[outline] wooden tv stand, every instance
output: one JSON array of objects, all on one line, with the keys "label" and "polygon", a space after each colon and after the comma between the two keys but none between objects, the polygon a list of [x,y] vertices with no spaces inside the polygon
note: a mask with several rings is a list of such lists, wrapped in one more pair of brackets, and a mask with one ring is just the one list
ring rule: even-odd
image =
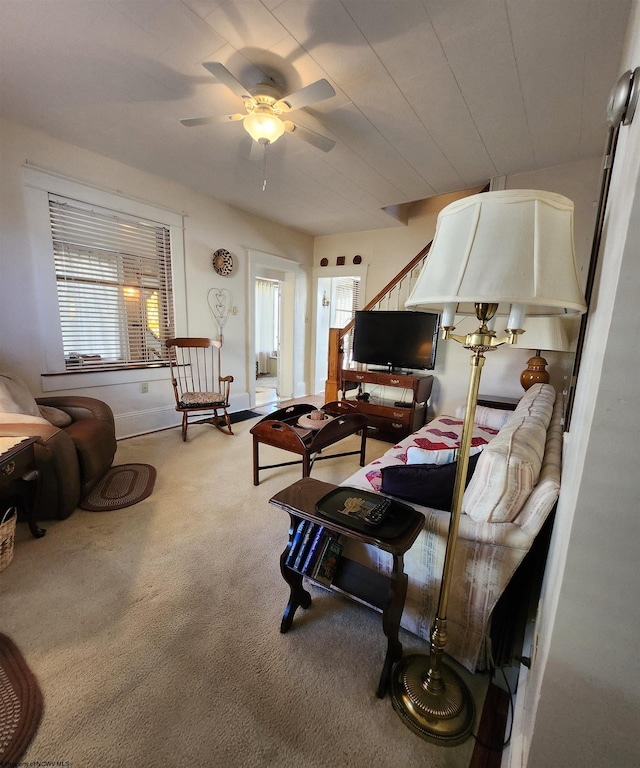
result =
[{"label": "wooden tv stand", "polygon": [[395,401],[400,399],[400,391],[398,397],[381,400],[372,392],[369,400],[362,400],[349,396],[348,401],[356,405],[358,411],[369,417],[369,436],[391,442],[397,442],[418,429],[425,423],[426,405],[429,398],[434,380],[432,374],[399,374],[376,371],[364,371],[353,369],[341,369],[341,388],[346,398],[349,392],[361,385],[370,385],[410,390],[412,394],[411,400],[407,400],[406,405],[399,407],[395,405]]}]

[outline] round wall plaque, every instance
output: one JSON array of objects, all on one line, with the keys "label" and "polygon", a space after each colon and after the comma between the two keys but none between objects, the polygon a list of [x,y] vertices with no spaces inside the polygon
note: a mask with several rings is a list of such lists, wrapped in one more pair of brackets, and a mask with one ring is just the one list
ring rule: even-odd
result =
[{"label": "round wall plaque", "polygon": [[212,255],[212,266],[216,273],[223,276],[227,276],[232,273],[234,265],[234,260],[232,255],[225,249],[219,249]]}]

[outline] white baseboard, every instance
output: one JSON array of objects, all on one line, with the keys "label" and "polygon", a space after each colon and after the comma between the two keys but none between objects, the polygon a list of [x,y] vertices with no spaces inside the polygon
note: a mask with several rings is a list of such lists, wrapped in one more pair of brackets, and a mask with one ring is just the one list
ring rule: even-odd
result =
[{"label": "white baseboard", "polygon": [[[182,417],[175,409],[175,404],[138,411],[114,415],[116,434],[116,439],[122,439],[178,426],[182,423]],[[250,409],[249,394],[244,392],[230,397],[229,413]]]},{"label": "white baseboard", "polygon": [[165,406],[146,410],[114,415],[116,435],[116,439],[121,439],[177,426],[181,424],[181,417],[176,411],[174,406]]}]

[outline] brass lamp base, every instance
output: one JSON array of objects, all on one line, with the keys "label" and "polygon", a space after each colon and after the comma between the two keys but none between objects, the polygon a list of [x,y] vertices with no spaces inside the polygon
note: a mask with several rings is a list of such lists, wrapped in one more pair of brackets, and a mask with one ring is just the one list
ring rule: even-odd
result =
[{"label": "brass lamp base", "polygon": [[455,746],[465,741],[471,733],[475,716],[474,702],[470,692],[463,680],[452,668],[443,663],[439,670],[443,685],[441,691],[435,693],[428,690],[425,683],[430,664],[430,656],[421,654],[412,654],[401,659],[394,668],[391,683],[391,696],[393,707],[408,727],[424,739],[444,746]]}]

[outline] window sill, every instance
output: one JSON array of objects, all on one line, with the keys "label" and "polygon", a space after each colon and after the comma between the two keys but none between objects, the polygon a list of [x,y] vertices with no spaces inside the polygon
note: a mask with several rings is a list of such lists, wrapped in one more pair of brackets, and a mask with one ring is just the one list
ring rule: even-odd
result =
[{"label": "window sill", "polygon": [[51,377],[71,375],[76,375],[86,373],[102,373],[114,371],[127,371],[154,370],[160,368],[169,368],[169,363],[159,362],[160,363],[111,365],[96,365],[92,364],[82,365],[59,372],[50,372],[41,374],[42,377]]},{"label": "window sill", "polygon": [[168,380],[170,376],[168,362],[147,365],[133,366],[112,366],[99,368],[86,366],[81,366],[76,370],[46,373],[41,373],[41,386],[43,392],[50,392],[77,389],[86,389],[101,386],[117,385],[160,380]]}]

